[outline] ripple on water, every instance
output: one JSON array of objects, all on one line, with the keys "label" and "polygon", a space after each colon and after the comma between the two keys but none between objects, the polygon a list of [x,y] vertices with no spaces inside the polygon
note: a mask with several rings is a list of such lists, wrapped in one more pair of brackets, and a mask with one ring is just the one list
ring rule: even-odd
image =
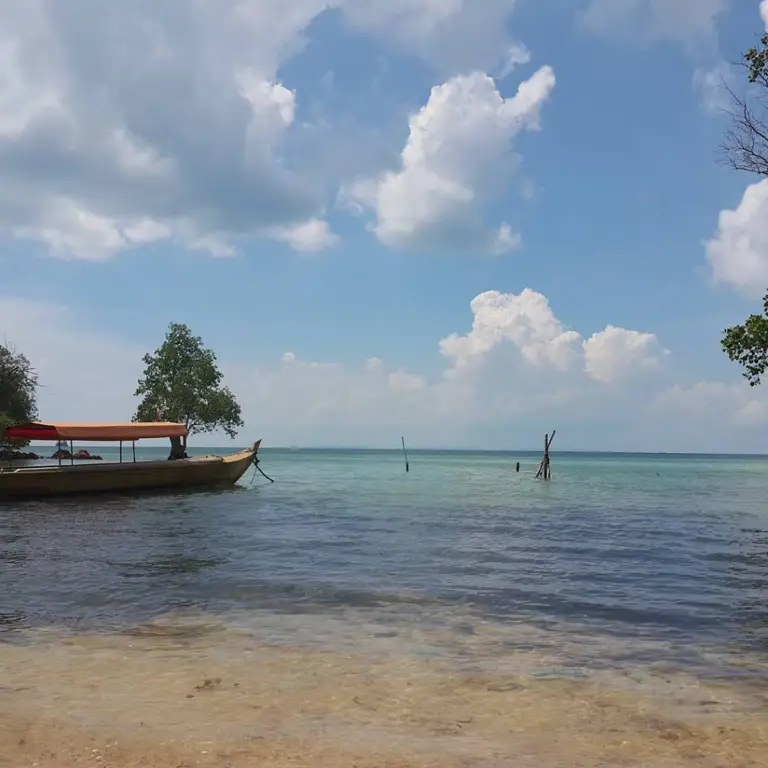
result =
[{"label": "ripple on water", "polygon": [[[498,648],[558,649],[559,656],[590,669],[663,661],[694,671],[731,674],[736,656],[757,670],[768,645],[768,512],[763,503],[768,487],[768,462],[761,459],[557,456],[555,480],[547,485],[531,480],[537,457],[415,452],[410,474],[403,474],[398,455],[382,452],[264,452],[277,484],[241,488],[231,492],[97,499],[0,506],[0,637],[50,624],[89,632],[150,625],[160,617],[182,612],[246,621],[255,616],[277,638],[296,635],[292,620],[304,624],[303,636],[320,632],[323,622],[342,622],[353,642],[367,624],[398,639],[417,627],[470,627],[499,628]],[[520,475],[511,469],[518,458],[524,463]]]}]

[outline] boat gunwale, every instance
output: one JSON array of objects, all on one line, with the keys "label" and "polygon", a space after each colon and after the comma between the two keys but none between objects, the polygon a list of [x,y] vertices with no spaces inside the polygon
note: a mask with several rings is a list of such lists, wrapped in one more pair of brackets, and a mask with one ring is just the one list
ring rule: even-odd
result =
[{"label": "boat gunwale", "polygon": [[118,469],[124,471],[132,470],[136,471],[154,468],[187,468],[195,465],[206,464],[232,463],[241,460],[254,453],[252,448],[225,455],[209,454],[170,461],[166,459],[155,459],[126,462],[112,461],[105,462],[85,460],[78,464],[72,464],[13,467],[0,467],[0,475],[58,472],[66,473],[90,471],[105,471]]}]

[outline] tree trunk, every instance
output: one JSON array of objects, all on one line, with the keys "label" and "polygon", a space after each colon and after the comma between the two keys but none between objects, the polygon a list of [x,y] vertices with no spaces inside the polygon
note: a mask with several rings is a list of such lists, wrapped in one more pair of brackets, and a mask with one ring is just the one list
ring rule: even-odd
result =
[{"label": "tree trunk", "polygon": [[183,444],[181,437],[170,437],[171,445],[171,451],[168,460],[173,460],[187,458],[186,449],[186,439]]}]

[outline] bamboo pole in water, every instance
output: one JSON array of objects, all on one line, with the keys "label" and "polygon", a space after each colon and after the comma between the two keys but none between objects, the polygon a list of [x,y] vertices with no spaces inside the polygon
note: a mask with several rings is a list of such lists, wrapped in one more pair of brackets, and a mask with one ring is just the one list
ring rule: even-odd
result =
[{"label": "bamboo pole in water", "polygon": [[407,452],[403,436],[401,436],[401,439],[402,445],[405,461],[405,470],[407,474],[409,471],[409,464]]}]

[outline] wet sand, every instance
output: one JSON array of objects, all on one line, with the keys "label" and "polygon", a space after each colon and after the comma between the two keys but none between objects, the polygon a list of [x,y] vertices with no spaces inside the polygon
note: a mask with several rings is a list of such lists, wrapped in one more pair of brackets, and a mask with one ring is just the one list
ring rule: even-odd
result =
[{"label": "wet sand", "polygon": [[[170,630],[166,627],[130,635],[83,635],[38,637],[29,645],[0,644],[0,765],[18,767],[109,766],[113,768],[189,768],[196,766],[324,768],[446,768],[626,766],[733,768],[768,766],[768,696],[761,685],[704,683],[694,679],[639,673],[621,678],[635,681],[633,689],[599,677],[582,680],[541,679],[525,674],[470,672],[449,660],[375,654],[360,648],[357,652],[266,645],[243,632]],[[498,670],[521,667],[521,653],[499,660]]]}]

